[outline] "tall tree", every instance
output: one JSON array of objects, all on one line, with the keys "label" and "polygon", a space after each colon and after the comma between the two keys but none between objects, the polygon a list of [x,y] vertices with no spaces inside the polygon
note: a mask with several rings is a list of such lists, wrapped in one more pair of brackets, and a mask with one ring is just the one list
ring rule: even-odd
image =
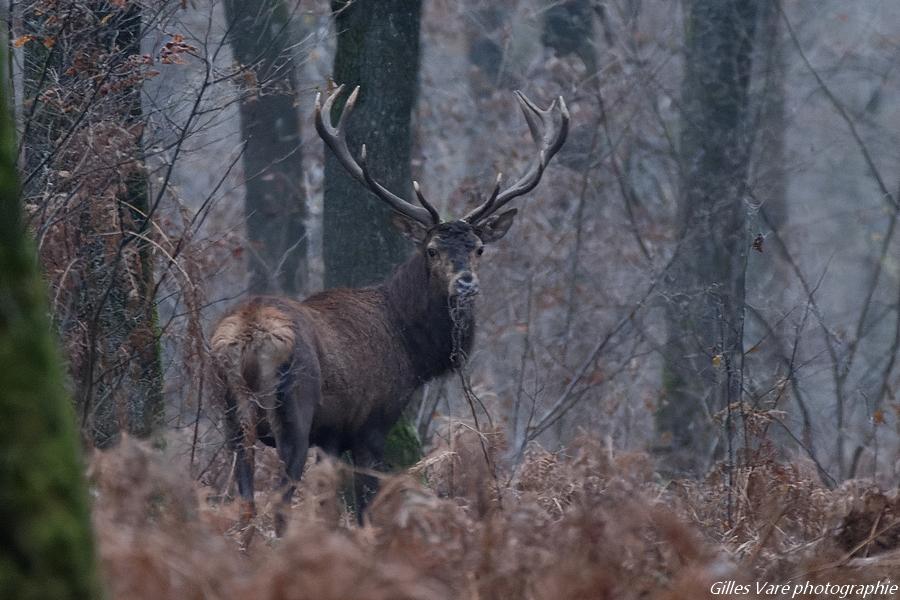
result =
[{"label": "tall tree", "polygon": [[[417,95],[421,0],[332,0],[337,36],[333,79],[350,90],[360,85],[360,94],[347,130],[348,147],[358,156],[362,143],[366,144],[369,169],[378,182],[399,195],[412,200],[411,153],[411,117]],[[324,287],[352,287],[370,284],[388,275],[396,265],[405,259],[409,251],[408,242],[392,227],[392,212],[346,172],[331,152],[326,151],[323,218]],[[387,462],[399,467],[414,462],[421,453],[415,427],[404,417],[391,432],[385,453]],[[346,95],[334,109],[342,111]]]},{"label": "tall tree", "polygon": [[247,233],[250,245],[250,291],[256,293],[281,292],[295,296],[305,288],[307,271],[306,208],[303,188],[300,184],[301,162],[301,130],[297,107],[297,90],[294,61],[291,52],[292,42],[290,13],[282,0],[226,0],[225,6],[230,42],[236,59],[250,76],[242,78],[250,84],[239,104],[242,136],[245,141],[243,160],[246,184],[245,210]]},{"label": "tall tree", "polygon": [[[790,377],[791,338],[786,339],[777,323],[785,311],[786,292],[790,287],[790,268],[779,242],[784,240],[788,223],[787,180],[785,133],[788,124],[785,111],[786,79],[785,41],[781,29],[782,18],[779,2],[764,2],[759,5],[751,98],[756,125],[750,180],[754,182],[753,197],[759,207],[756,228],[749,233],[757,236],[748,263],[747,290],[749,310],[746,330],[748,343],[761,341],[752,354],[747,355],[747,371],[752,377],[751,388],[756,395],[765,395],[768,390],[777,389],[784,377]],[[814,451],[810,412],[796,387],[794,393],[803,425],[801,439],[808,450]],[[769,430],[768,435],[779,439],[779,447],[794,447],[795,443],[787,432]],[[767,396],[784,408],[789,396],[781,393]]]},{"label": "tall tree", "polygon": [[[788,218],[787,191],[787,172],[785,164],[786,92],[786,72],[785,45],[781,35],[781,13],[778,2],[764,2],[759,6],[756,56],[754,60],[758,61],[758,66],[755,70],[760,82],[757,104],[758,131],[754,145],[758,173],[753,177],[763,183],[762,211],[766,214],[763,219],[764,224],[774,230],[779,231],[787,225]],[[775,287],[783,289],[786,275],[777,265],[770,275]]]},{"label": "tall tree", "polygon": [[[707,467],[709,459],[726,449],[719,439],[731,444],[735,421],[726,409],[741,398],[743,324],[746,262],[750,244],[746,226],[745,194],[749,159],[748,92],[756,15],[756,3],[739,0],[692,0],[687,3],[685,73],[682,94],[682,128],[679,147],[682,177],[678,219],[680,233],[674,258],[666,277],[668,334],[664,368],[664,395],[655,417],[665,471],[698,472]],[[717,438],[713,416],[725,409],[725,436]]]},{"label": "tall tree", "polygon": [[[332,0],[338,41],[333,74],[334,81],[346,85],[349,91],[360,85],[360,93],[352,121],[348,124],[347,137],[349,148],[357,155],[363,142],[367,145],[369,170],[381,184],[407,199],[412,199],[411,170],[411,116],[416,100],[419,57],[420,0]],[[323,255],[325,267],[325,287],[357,286],[369,284],[384,277],[408,254],[409,246],[391,225],[391,211],[345,171],[329,151],[326,155],[323,218]],[[334,109],[343,110],[343,100]]]},{"label": "tall tree", "polygon": [[148,60],[140,54],[141,12],[138,3],[69,2],[29,4],[25,11],[24,149],[26,170],[24,188],[30,227],[40,236],[40,259],[55,299],[54,315],[63,340],[85,438],[100,446],[110,444],[123,429],[139,436],[149,435],[161,421],[163,410],[159,340],[155,305],[151,294],[154,286],[150,219],[157,205],[150,201],[142,150],[143,123],[140,94]]},{"label": "tall tree", "polygon": [[[72,408],[64,391],[58,357],[48,321],[46,294],[35,260],[33,247],[27,241],[19,203],[14,135],[5,84],[0,86],[0,366],[0,502],[0,588],[4,597],[35,600],[45,598],[94,600],[100,596],[95,567],[87,494],[84,483]],[[6,71],[5,49],[0,46],[0,74]]]}]

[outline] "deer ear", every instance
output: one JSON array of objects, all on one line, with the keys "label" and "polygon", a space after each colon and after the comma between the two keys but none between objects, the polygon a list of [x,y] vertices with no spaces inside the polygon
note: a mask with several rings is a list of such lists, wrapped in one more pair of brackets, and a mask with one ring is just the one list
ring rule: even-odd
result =
[{"label": "deer ear", "polygon": [[417,221],[395,213],[391,218],[392,225],[398,230],[400,234],[417,244],[423,243],[428,230],[424,225]]},{"label": "deer ear", "polygon": [[513,208],[497,215],[489,217],[482,225],[477,227],[475,232],[484,243],[491,243],[503,238],[510,228],[517,213],[517,209]]}]

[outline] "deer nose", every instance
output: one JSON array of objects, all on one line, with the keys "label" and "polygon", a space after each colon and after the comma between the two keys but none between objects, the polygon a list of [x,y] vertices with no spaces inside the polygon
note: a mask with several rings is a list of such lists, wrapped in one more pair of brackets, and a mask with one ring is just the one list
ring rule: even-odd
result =
[{"label": "deer nose", "polygon": [[478,280],[472,272],[466,271],[459,275],[455,280],[455,291],[458,296],[473,296],[479,293],[479,287]]}]

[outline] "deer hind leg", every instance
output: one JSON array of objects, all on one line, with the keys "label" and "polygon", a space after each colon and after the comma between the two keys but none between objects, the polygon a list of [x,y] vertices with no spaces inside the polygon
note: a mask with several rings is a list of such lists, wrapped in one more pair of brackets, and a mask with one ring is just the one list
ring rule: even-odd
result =
[{"label": "deer hind leg", "polygon": [[276,535],[280,537],[284,534],[287,525],[286,514],[290,506],[297,484],[300,480],[307,457],[309,446],[309,438],[314,412],[320,394],[318,378],[312,377],[290,365],[283,365],[278,371],[277,402],[269,418],[275,439],[277,451],[285,467],[280,486],[282,495],[276,507],[275,516]]},{"label": "deer hind leg", "polygon": [[250,433],[242,422],[234,393],[230,387],[226,390],[225,397],[226,406],[225,418],[226,441],[229,447],[235,454],[234,474],[238,489],[241,504],[240,511],[241,526],[246,527],[255,515],[254,486],[255,453],[254,449],[255,439],[255,432]]},{"label": "deer hind leg", "polygon": [[236,452],[235,476],[241,501],[241,519],[242,525],[247,525],[256,514],[254,495],[255,450],[253,446],[242,444],[237,445]]}]

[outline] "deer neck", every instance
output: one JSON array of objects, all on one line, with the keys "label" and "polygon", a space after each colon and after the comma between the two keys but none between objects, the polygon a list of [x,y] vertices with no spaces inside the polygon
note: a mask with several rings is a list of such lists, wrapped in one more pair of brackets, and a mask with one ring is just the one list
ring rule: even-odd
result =
[{"label": "deer neck", "polygon": [[386,301],[402,345],[406,351],[415,372],[416,385],[443,374],[462,363],[471,351],[475,327],[474,302],[456,303],[449,298],[445,287],[432,280],[424,257],[417,252],[399,267],[384,285]]}]

